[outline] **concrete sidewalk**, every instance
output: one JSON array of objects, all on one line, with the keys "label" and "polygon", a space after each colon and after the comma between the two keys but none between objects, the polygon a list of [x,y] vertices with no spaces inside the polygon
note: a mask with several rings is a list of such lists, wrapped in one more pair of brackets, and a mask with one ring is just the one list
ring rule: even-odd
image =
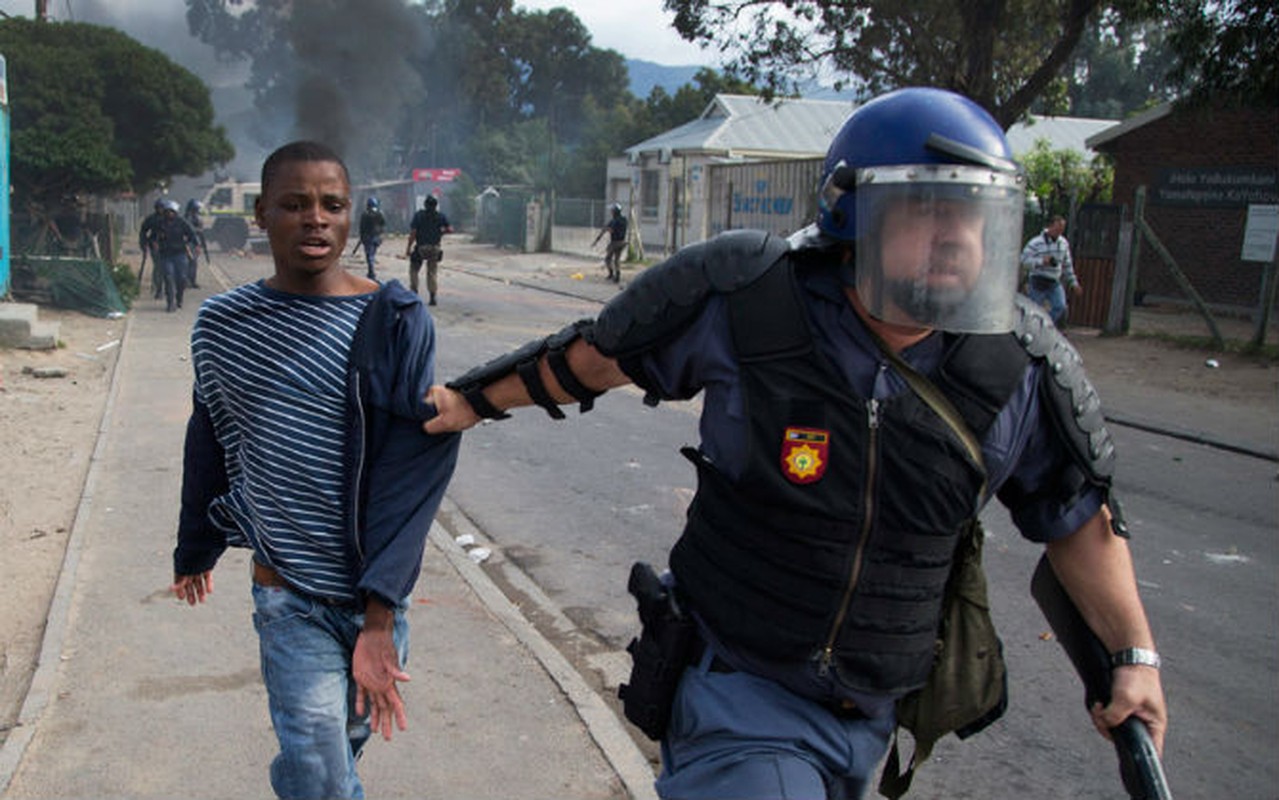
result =
[{"label": "concrete sidewalk", "polygon": [[[142,300],[131,314],[105,414],[48,624],[41,661],[19,720],[0,751],[0,786],[6,798],[243,798],[271,796],[267,769],[276,749],[258,669],[246,553],[230,551],[215,570],[216,594],[197,609],[180,605],[167,594],[180,483],[183,432],[190,407],[189,331],[202,291],[174,315]],[[409,612],[414,638],[408,670],[414,679],[403,686],[410,727],[391,742],[370,741],[360,771],[369,796],[391,798],[652,798],[652,769],[613,712],[505,598],[457,543],[437,524]]]}]

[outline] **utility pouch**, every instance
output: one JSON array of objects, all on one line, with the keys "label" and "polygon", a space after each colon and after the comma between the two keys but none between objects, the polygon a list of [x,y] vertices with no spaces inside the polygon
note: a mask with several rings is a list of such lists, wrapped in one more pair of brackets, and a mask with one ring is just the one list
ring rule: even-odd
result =
[{"label": "utility pouch", "polygon": [[632,657],[633,664],[628,683],[619,686],[618,695],[622,701],[626,718],[652,740],[661,740],[666,732],[678,683],[694,652],[697,635],[694,621],[680,610],[672,589],[664,586],[650,564],[638,562],[633,565],[628,583],[628,592],[636,598],[642,629],[640,636],[632,640],[627,648]]},{"label": "utility pouch", "polygon": [[984,532],[975,518],[963,532],[945,594],[936,661],[924,687],[898,700],[896,707],[898,726],[909,731],[916,744],[913,755],[903,772],[899,750],[900,737],[895,735],[881,778],[879,792],[887,798],[900,798],[909,790],[915,770],[929,757],[937,740],[953,731],[961,740],[977,733],[1002,716],[1007,707],[1007,677],[1001,642],[990,617],[986,579],[980,562]]}]

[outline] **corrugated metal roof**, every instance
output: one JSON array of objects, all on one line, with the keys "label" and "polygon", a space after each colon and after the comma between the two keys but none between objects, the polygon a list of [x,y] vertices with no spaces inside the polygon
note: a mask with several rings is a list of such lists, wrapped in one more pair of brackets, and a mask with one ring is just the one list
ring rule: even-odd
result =
[{"label": "corrugated metal roof", "polygon": [[1030,122],[1019,122],[1007,131],[1006,135],[1014,155],[1019,157],[1033,149],[1036,141],[1041,138],[1048,139],[1053,150],[1071,149],[1087,157],[1091,157],[1091,149],[1086,142],[1089,138],[1115,125],[1117,121],[1111,120],[1069,117],[1054,117],[1031,115]]},{"label": "corrugated metal roof", "polygon": [[[765,158],[801,157],[823,157],[833,137],[857,105],[847,101],[788,99],[770,105],[753,96],[722,94],[716,96],[699,118],[627,148],[625,152],[632,159],[643,153],[660,152],[665,157],[682,152],[712,153],[730,157],[751,156]],[[1055,149],[1072,149],[1086,156],[1091,154],[1086,140],[1115,125],[1113,120],[1066,117],[1032,116],[1030,122],[1016,124],[1006,134],[1015,156],[1032,150],[1036,139],[1047,138]]]},{"label": "corrugated metal roof", "polygon": [[627,154],[632,157],[641,153],[693,151],[719,153],[729,155],[743,152],[801,157],[823,157],[831,140],[855,107],[851,102],[785,99],[773,104],[764,103],[754,96],[718,94],[698,119],[658,135],[626,149]]},{"label": "corrugated metal roof", "polygon": [[1093,148],[1098,148],[1132,131],[1164,117],[1171,113],[1174,105],[1170,102],[1165,102],[1129,118],[1102,131],[1091,136],[1086,144]]}]

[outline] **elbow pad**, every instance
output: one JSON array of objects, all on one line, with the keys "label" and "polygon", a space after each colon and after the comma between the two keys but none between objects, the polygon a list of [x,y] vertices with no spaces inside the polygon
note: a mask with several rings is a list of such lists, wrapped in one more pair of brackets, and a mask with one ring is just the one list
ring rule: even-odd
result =
[{"label": "elbow pad", "polygon": [[1071,467],[1060,476],[1060,488],[1064,496],[1076,495],[1088,485],[1100,486],[1105,490],[1112,513],[1115,531],[1126,536],[1126,527],[1111,492],[1116,456],[1113,439],[1106,425],[1099,396],[1085,373],[1081,357],[1075,348],[1052,324],[1050,318],[1042,308],[1025,298],[1018,296],[1018,313],[1014,334],[1025,350],[1041,364],[1040,394],[1043,409],[1071,456]]},{"label": "elbow pad", "polygon": [[532,341],[514,351],[496,358],[447,383],[446,387],[460,392],[480,417],[492,419],[505,419],[509,415],[490,404],[482,393],[484,388],[512,374],[517,374],[534,402],[541,407],[554,419],[562,419],[564,415],[543,384],[538,367],[539,360],[545,356],[560,386],[580,403],[582,414],[592,409],[594,400],[602,394],[581,384],[568,366],[565,353],[570,345],[595,325],[591,319],[580,320],[545,338]]}]

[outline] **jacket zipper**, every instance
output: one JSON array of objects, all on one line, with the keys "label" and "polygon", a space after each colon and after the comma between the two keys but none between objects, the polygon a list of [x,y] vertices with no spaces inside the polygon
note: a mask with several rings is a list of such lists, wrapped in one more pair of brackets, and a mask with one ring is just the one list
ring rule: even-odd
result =
[{"label": "jacket zipper", "polygon": [[359,501],[365,455],[365,440],[367,433],[361,388],[361,373],[356,369],[354,376],[354,404],[357,417],[359,444],[356,454],[350,500],[350,531],[358,561],[362,565],[365,560],[359,533]]},{"label": "jacket zipper", "polygon": [[828,675],[834,656],[834,648],[836,640],[849,611],[854,592],[857,586],[863,566],[865,551],[871,530],[874,508],[874,487],[876,476],[878,447],[877,443],[880,418],[879,400],[871,398],[868,402],[867,410],[868,420],[867,464],[863,500],[863,519],[849,577],[840,606],[824,646],[818,655],[818,673],[823,678]]}]

